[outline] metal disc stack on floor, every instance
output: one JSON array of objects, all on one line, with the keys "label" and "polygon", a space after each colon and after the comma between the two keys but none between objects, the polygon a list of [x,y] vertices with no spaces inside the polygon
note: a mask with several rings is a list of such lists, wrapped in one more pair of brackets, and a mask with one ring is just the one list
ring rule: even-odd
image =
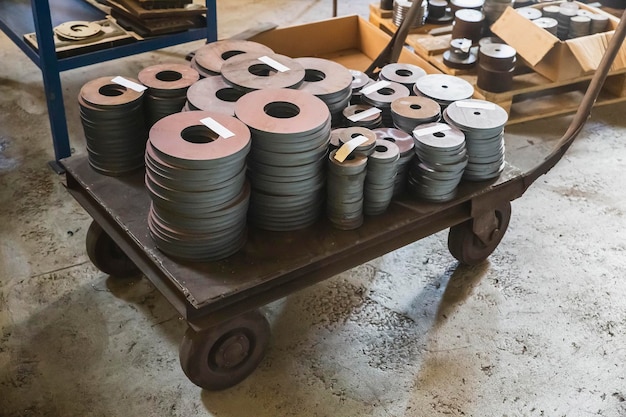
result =
[{"label": "metal disc stack on floor", "polygon": [[362,97],[361,98],[362,103],[371,105],[382,110],[382,124],[386,127],[393,127],[393,121],[391,113],[391,103],[398,99],[410,96],[410,90],[402,84],[390,81],[382,80],[368,86],[361,90]]},{"label": "metal disc stack on floor", "polygon": [[323,58],[307,57],[295,59],[305,70],[304,82],[300,85],[299,89],[310,93],[321,99],[328,107],[331,114],[331,122],[333,126],[339,126],[342,121],[342,110],[349,105],[352,95],[352,85],[353,77],[349,70],[340,64]]},{"label": "metal disc stack on floor", "polygon": [[345,120],[344,126],[357,126],[372,129],[379,127],[382,123],[382,115],[380,110],[369,105],[363,104],[353,104],[343,109],[342,113]]},{"label": "metal disc stack on floor", "polygon": [[189,110],[198,110],[213,111],[229,115],[234,117],[235,102],[246,93],[227,84],[221,76],[211,76],[198,81],[187,89],[187,106]]},{"label": "metal disc stack on floor", "polygon": [[246,243],[246,217],[251,189],[246,182],[246,157],[250,149],[250,131],[243,123],[233,117],[213,112],[197,111],[188,111],[167,116],[156,123],[151,130],[146,153],[146,186],[152,202],[148,220],[150,233],[158,248],[165,253],[174,257],[194,261],[217,260],[233,254]]},{"label": "metal disc stack on floor", "polygon": [[418,79],[414,87],[414,91],[416,95],[424,96],[434,100],[444,109],[451,103],[455,101],[471,98],[474,92],[473,86],[468,82],[458,77],[445,74],[428,74]]},{"label": "metal disc stack on floor", "polygon": [[442,202],[452,200],[456,195],[457,187],[463,175],[464,169],[468,161],[463,132],[444,123],[432,123],[421,126],[413,132],[415,139],[415,152],[417,156],[413,161],[409,172],[408,187],[415,197],[435,202]]},{"label": "metal disc stack on floor", "polygon": [[247,53],[235,56],[229,59],[222,65],[221,70],[222,75],[227,83],[240,90],[247,92],[270,88],[297,88],[303,83],[305,76],[305,70],[303,66],[293,59],[283,55],[272,54]]},{"label": "metal disc stack on floor", "polygon": [[[89,163],[92,168],[101,174],[113,176],[123,175],[144,165],[144,154],[148,135],[144,120],[143,91],[136,91],[112,81],[115,77],[102,77],[88,82],[81,88],[78,98],[80,109],[80,116],[85,136]],[[126,79],[132,82],[138,85],[136,80]]]},{"label": "metal disc stack on floor", "polygon": [[356,70],[349,69],[353,79],[351,84],[352,92],[352,96],[350,102],[352,104],[361,104],[361,90],[368,85],[374,82],[368,75],[363,72]]},{"label": "metal disc stack on floor", "polygon": [[252,133],[252,149],[248,160],[249,176],[252,185],[252,189],[249,219],[259,228],[267,230],[294,230],[303,228],[315,222],[320,216],[324,201],[325,167],[330,134],[330,112],[323,101],[307,92],[290,89],[266,89],[251,92],[240,98],[235,107],[235,115],[249,127]]},{"label": "metal disc stack on floor", "polygon": [[355,229],[361,226],[363,222],[364,183],[366,175],[366,169],[368,160],[367,156],[359,154],[350,154],[347,159],[341,162],[334,158],[338,150],[334,150],[329,154],[328,161],[328,169],[326,211],[329,219],[334,227],[343,230],[350,230]]},{"label": "metal disc stack on floor", "polygon": [[482,181],[497,178],[505,167],[504,127],[508,119],[506,111],[497,104],[483,100],[468,99],[453,103],[444,112],[444,119],[450,124],[463,131],[465,135],[467,152],[469,159],[463,178],[472,181]]},{"label": "metal disc stack on floor", "polygon": [[391,103],[391,113],[393,121],[393,126],[406,132],[411,132],[419,125],[439,121],[441,114],[441,106],[435,101],[426,97],[420,96],[411,96],[396,100]]},{"label": "metal disc stack on floor", "polygon": [[387,209],[393,196],[400,152],[398,146],[391,142],[380,139],[376,139],[374,151],[368,158],[364,188],[364,195],[363,210],[365,215],[379,215],[384,213]]},{"label": "metal disc stack on floor", "polygon": [[426,74],[426,71],[415,65],[403,63],[392,63],[384,66],[379,73],[379,79],[400,83],[406,87],[411,91],[413,86],[417,80]]},{"label": "metal disc stack on floor", "polygon": [[208,77],[220,74],[222,65],[230,58],[246,53],[265,54],[273,54],[273,50],[267,46],[251,41],[230,39],[228,40],[221,40],[209,43],[196,50],[194,56],[191,61],[191,67],[197,70],[202,77]]},{"label": "metal disc stack on floor", "polygon": [[376,134],[377,139],[385,140],[394,143],[399,149],[400,154],[398,162],[397,173],[395,179],[393,196],[397,196],[405,190],[410,163],[414,156],[414,141],[413,136],[401,130],[394,128],[379,128],[372,131]]},{"label": "metal disc stack on floor", "polygon": [[187,91],[189,87],[199,80],[199,73],[194,69],[182,64],[159,64],[151,66],[145,68],[139,72],[138,77],[140,82],[147,87],[144,98],[144,106],[146,114],[146,120],[148,128],[162,118],[171,114],[179,112],[182,110],[185,104]]}]

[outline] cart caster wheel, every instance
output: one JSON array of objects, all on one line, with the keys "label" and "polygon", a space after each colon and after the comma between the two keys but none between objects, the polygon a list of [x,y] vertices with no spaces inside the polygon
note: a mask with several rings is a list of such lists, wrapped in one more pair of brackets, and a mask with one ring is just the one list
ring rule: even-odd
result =
[{"label": "cart caster wheel", "polygon": [[87,232],[86,241],[86,248],[88,256],[91,261],[99,270],[108,274],[114,277],[123,278],[135,277],[142,273],[130,259],[104,231],[97,222],[93,220]]},{"label": "cart caster wheel", "polygon": [[270,328],[265,316],[258,311],[252,311],[198,333],[189,327],[185,334],[180,349],[180,363],[185,374],[192,382],[202,388],[209,390],[221,390],[235,385],[243,380],[254,371],[265,355],[270,335]]},{"label": "cart caster wheel", "polygon": [[463,264],[470,265],[476,265],[486,260],[489,256],[496,248],[502,239],[508,226],[511,214],[511,206],[509,201],[503,203],[495,209],[495,218],[497,224],[491,233],[489,239],[486,243],[476,235],[473,230],[473,220],[469,220],[465,222],[451,227],[449,231],[448,240],[448,248],[453,257]]}]

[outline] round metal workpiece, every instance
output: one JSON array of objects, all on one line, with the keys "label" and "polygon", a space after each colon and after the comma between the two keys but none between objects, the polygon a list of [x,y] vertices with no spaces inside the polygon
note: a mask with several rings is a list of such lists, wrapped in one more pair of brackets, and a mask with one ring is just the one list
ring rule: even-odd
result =
[{"label": "round metal workpiece", "polygon": [[265,55],[273,54],[273,50],[266,46],[255,42],[244,40],[228,39],[230,40],[221,40],[209,43],[196,50],[192,63],[205,72],[207,76],[220,74],[222,65],[231,58],[245,53],[249,53]]},{"label": "round metal workpiece", "polygon": [[[413,2],[410,0],[394,0],[393,8],[392,21],[395,25],[399,27],[404,19],[406,17]],[[410,28],[416,28],[424,25],[427,17],[428,11],[428,6],[427,1],[423,0],[415,0],[421,2],[420,8],[414,21],[410,23]]]},{"label": "round metal workpiece", "polygon": [[[382,114],[383,126],[388,127],[393,127],[393,120],[391,114],[391,103],[397,99],[410,96],[410,90],[402,84],[390,81],[385,81],[386,85],[375,90],[362,93],[361,102],[374,106],[382,110]],[[418,79],[418,80],[424,78],[425,76]]]},{"label": "round metal workpiece", "polygon": [[144,103],[146,114],[148,128],[152,126],[155,122],[168,115],[181,111],[186,101],[186,92],[189,87],[199,80],[199,75],[197,71],[187,65],[175,64],[163,64],[153,65],[145,68],[139,72],[138,77],[139,81],[148,88],[145,92]]},{"label": "round metal workpiece", "polygon": [[461,9],[469,9],[480,10],[483,6],[486,0],[450,0],[450,6],[453,13]]},{"label": "round metal workpiece", "polygon": [[[298,88],[304,80],[305,76],[305,69],[297,61],[284,55],[274,54],[247,53],[235,56],[227,60],[221,67],[221,72],[226,82],[237,88],[247,92],[256,90],[272,88]],[[287,67],[283,71],[276,69],[259,59],[265,57],[269,58],[282,66]]]},{"label": "round metal workpiece", "polygon": [[464,38],[462,39],[452,39],[450,43],[450,48],[443,53],[443,61],[446,66],[457,69],[469,69],[475,66],[477,60],[477,56],[473,47],[472,49],[472,41]]},{"label": "round metal workpiece", "polygon": [[349,69],[353,79],[351,84],[352,90],[352,96],[350,102],[352,104],[361,104],[361,95],[360,91],[366,86],[374,82],[368,75],[363,72],[356,70]]},{"label": "round metal workpiece", "polygon": [[512,47],[506,44],[491,43],[480,48],[479,53],[479,59],[480,65],[496,71],[509,71],[515,67],[517,51]]},{"label": "round metal workpiece", "polygon": [[468,99],[474,94],[474,87],[469,83],[461,78],[445,74],[428,74],[417,81],[414,87],[415,93],[432,99],[439,103],[442,108],[444,108],[454,101]]},{"label": "round metal workpiece", "polygon": [[470,9],[460,9],[455,12],[454,22],[452,30],[452,39],[462,39],[460,38],[470,39],[473,43],[477,43],[482,36],[482,34],[485,17],[481,11]]},{"label": "round metal workpiece", "polygon": [[603,32],[607,30],[608,22],[608,16],[595,13],[590,16],[591,22],[590,31],[592,34],[599,33]]},{"label": "round metal workpiece", "polygon": [[[85,136],[90,166],[98,172],[105,175],[116,176],[122,175],[144,166],[143,158],[147,136],[147,131],[144,121],[143,92],[139,92],[113,82],[113,77],[102,77],[91,81],[82,86],[78,98],[81,122]],[[136,80],[128,79],[128,81],[137,83]]]},{"label": "round metal workpiece", "polygon": [[374,152],[369,156],[364,187],[364,195],[363,210],[365,215],[380,215],[386,211],[390,203],[394,193],[395,179],[397,172],[400,153],[398,146],[391,142],[380,139],[378,139],[375,145]]},{"label": "round metal workpiece", "polygon": [[364,104],[356,104],[348,106],[342,112],[344,119],[344,125],[349,127],[353,126],[364,127],[370,129],[374,129],[380,126],[382,122],[382,116],[381,112],[376,112],[358,120],[351,120],[351,118],[365,111],[368,111],[374,107]]},{"label": "round metal workpiece", "polygon": [[429,98],[422,96],[411,96],[395,100],[391,105],[391,110],[394,126],[406,132],[412,132],[415,127],[421,124],[438,121],[441,116],[441,107],[437,102]]},{"label": "round metal workpiece", "polygon": [[558,17],[559,12],[560,8],[559,5],[555,4],[549,5],[551,4],[547,5],[541,9],[542,15],[543,17],[552,18],[556,20]]},{"label": "round metal workpiece", "polygon": [[339,135],[339,141],[341,145],[342,145],[357,137],[362,136],[368,140],[366,141],[355,148],[352,152],[352,154],[359,154],[367,156],[371,155],[374,151],[376,143],[376,134],[371,130],[366,128],[360,127],[349,127],[342,130]]},{"label": "round metal workpiece", "polygon": [[541,10],[533,7],[521,7],[515,9],[517,13],[518,13],[523,17],[529,20],[534,20],[539,18],[543,16]]},{"label": "round metal workpiece", "polygon": [[575,38],[589,35],[591,32],[591,17],[578,15],[570,18],[569,33],[568,31],[569,38]]},{"label": "round metal workpiece", "polygon": [[364,183],[368,158],[363,155],[349,155],[347,159],[341,162],[335,159],[336,150],[333,150],[328,157],[328,174],[327,187],[326,210],[327,216],[335,228],[343,230],[351,230],[360,227],[363,222],[363,205]]},{"label": "round metal workpiece", "polygon": [[212,111],[225,114],[230,116],[234,116],[235,104],[238,99],[246,93],[233,87],[224,81],[221,76],[211,76],[202,79],[193,84],[187,91],[187,103],[189,110],[199,110]]},{"label": "round metal workpiece", "polygon": [[379,74],[379,79],[400,83],[405,86],[410,90],[411,90],[416,81],[423,76],[426,75],[426,71],[420,67],[412,64],[396,63],[384,65]]},{"label": "round metal workpiece", "polygon": [[513,81],[514,67],[507,71],[501,71],[493,70],[486,66],[479,65],[477,71],[477,81],[476,86],[483,90],[498,93],[506,92],[511,90]]},{"label": "round metal workpiece", "polygon": [[53,30],[56,35],[61,39],[73,41],[82,40],[98,35],[102,31],[102,27],[98,23],[83,21],[69,21],[56,26]]},{"label": "round metal workpiece", "polygon": [[305,91],[288,89],[267,89],[250,92],[239,99],[235,106],[235,115],[248,126],[252,133],[252,150],[248,159],[249,175],[252,185],[249,218],[257,227],[267,230],[294,230],[309,226],[319,218],[322,209],[325,178],[324,168],[330,135],[330,113],[326,104],[320,99]]},{"label": "round metal workpiece", "polygon": [[395,179],[393,195],[396,196],[402,193],[405,189],[409,165],[415,154],[413,150],[414,148],[414,140],[413,136],[401,130],[394,128],[381,128],[373,130],[379,140],[380,139],[394,143],[398,147],[400,154],[398,162],[397,174]]},{"label": "round metal workpiece", "polygon": [[446,120],[465,132],[469,131],[477,137],[480,132],[480,136],[493,137],[495,133],[499,133],[504,127],[508,119],[506,111],[500,106],[489,101],[473,99],[468,99],[452,103],[445,111]]},{"label": "round metal workpiece", "polygon": [[449,22],[453,19],[453,14],[448,6],[448,2],[445,0],[429,0],[427,6],[427,22],[435,24],[441,24]]},{"label": "round metal workpiece", "polygon": [[532,21],[532,22],[541,28],[542,28],[546,30],[555,36],[557,36],[558,25],[558,21],[556,19],[549,17],[542,17]]},{"label": "round metal workpiece", "polygon": [[485,16],[486,23],[490,26],[494,22],[499,18],[507,7],[513,7],[514,0],[485,0],[482,10]]}]

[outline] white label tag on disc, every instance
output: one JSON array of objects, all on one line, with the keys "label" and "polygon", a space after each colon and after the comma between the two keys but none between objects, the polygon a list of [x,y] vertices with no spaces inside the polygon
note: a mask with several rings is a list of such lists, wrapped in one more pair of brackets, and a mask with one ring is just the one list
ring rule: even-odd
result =
[{"label": "white label tag on disc", "polygon": [[229,130],[225,127],[210,117],[205,118],[200,120],[200,122],[223,138],[229,138],[235,135]]},{"label": "white label tag on disc", "polygon": [[357,122],[362,120],[373,115],[377,114],[381,112],[381,109],[375,107],[371,107],[371,108],[355,114],[348,117],[348,121],[349,120],[353,122]]},{"label": "white label tag on disc", "polygon": [[360,135],[343,144],[337,151],[334,156],[334,159],[340,162],[344,162],[345,160],[350,154],[355,149],[360,145],[368,141],[367,137]]},{"label": "white label tag on disc", "polygon": [[286,66],[267,56],[262,56],[257,59],[259,60],[267,65],[280,72],[285,72],[290,70],[290,68]]},{"label": "white label tag on disc", "polygon": [[455,102],[456,107],[466,108],[470,108],[490,110],[494,110],[495,108],[495,103],[490,102],[486,101],[459,101]]},{"label": "white label tag on disc", "polygon": [[118,76],[110,80],[113,82],[133,90],[137,92],[141,92],[147,89],[148,88],[144,86],[126,79],[120,76]]},{"label": "white label tag on disc", "polygon": [[446,131],[451,129],[450,125],[444,124],[439,124],[437,125],[420,129],[415,129],[412,133],[416,136],[422,136],[429,135],[434,133]]},{"label": "white label tag on disc", "polygon": [[375,83],[366,87],[361,90],[361,94],[369,94],[380,89],[387,87],[390,85],[390,81],[383,80]]}]

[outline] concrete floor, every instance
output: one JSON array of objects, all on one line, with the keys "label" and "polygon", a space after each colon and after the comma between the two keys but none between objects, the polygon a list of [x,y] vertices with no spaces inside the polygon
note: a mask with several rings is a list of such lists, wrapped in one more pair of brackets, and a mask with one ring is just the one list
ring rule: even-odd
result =
[{"label": "concrete floor", "polygon": [[[274,332],[266,358],[250,377],[231,390],[207,393],[188,381],[178,365],[178,345],[187,326],[145,278],[121,282],[99,272],[88,260],[83,247],[90,218],[63,188],[62,180],[45,165],[53,156],[40,72],[3,34],[0,38],[0,416],[216,416],[220,417],[267,416],[592,416],[626,416],[626,216],[626,118],[626,103],[597,109],[572,149],[548,175],[541,178],[522,198],[513,202],[513,215],[508,232],[488,262],[476,267],[460,267],[447,251],[445,231],[429,237],[265,307]],[[249,0],[219,4],[220,35],[225,38],[250,26],[253,21],[306,22],[330,16],[331,2]],[[132,76],[149,64],[181,59],[199,45],[190,44],[62,73],[70,132],[76,154],[85,153],[75,99],[81,85],[98,76],[116,74]],[[571,118],[559,117],[507,128],[507,141],[511,155],[531,154],[539,137],[559,138]],[[339,14],[357,13],[367,17],[367,2],[341,1]]]}]

